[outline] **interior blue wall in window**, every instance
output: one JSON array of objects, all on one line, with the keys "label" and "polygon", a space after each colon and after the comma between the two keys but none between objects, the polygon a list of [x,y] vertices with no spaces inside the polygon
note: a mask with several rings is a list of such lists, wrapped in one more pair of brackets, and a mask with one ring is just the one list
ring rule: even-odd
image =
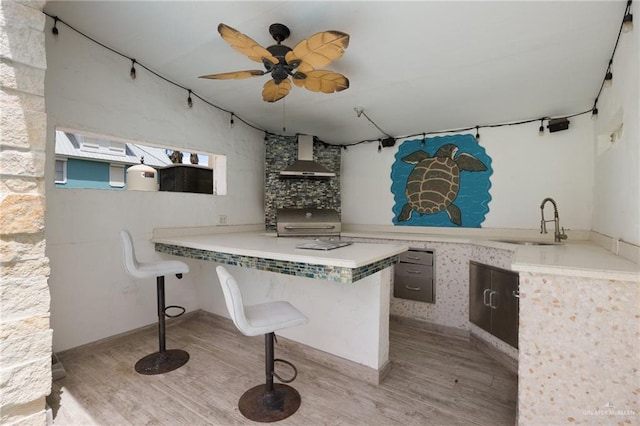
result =
[{"label": "interior blue wall in window", "polygon": [[[491,165],[492,161],[473,135],[449,135],[430,138],[411,140],[407,140],[401,144],[395,156],[396,160],[392,165],[391,174],[392,183],[391,188],[395,202],[393,209],[394,216],[393,221],[394,225],[411,226],[456,227],[480,227],[489,209],[488,205],[491,199],[489,191],[491,186],[490,177],[493,171]],[[468,171],[461,167],[459,171],[459,190],[452,204],[461,211],[460,225],[454,223],[446,210],[428,214],[420,214],[415,203],[408,203],[407,191],[412,192],[407,186],[407,180],[418,164],[412,164],[407,161],[406,157],[422,150],[426,155],[420,153],[413,155],[413,158],[424,158],[424,162],[418,162],[423,173],[417,172],[417,176],[423,176],[427,179],[437,178],[431,171],[432,159],[441,147],[448,144],[455,145],[458,149],[452,160],[459,164],[461,155],[468,154],[484,165],[485,170],[479,171]],[[438,198],[437,194],[429,195],[423,190],[423,197],[432,198]],[[444,181],[448,183],[449,176],[446,172]],[[458,174],[454,166],[452,175]],[[442,180],[442,174],[436,179]]]}]

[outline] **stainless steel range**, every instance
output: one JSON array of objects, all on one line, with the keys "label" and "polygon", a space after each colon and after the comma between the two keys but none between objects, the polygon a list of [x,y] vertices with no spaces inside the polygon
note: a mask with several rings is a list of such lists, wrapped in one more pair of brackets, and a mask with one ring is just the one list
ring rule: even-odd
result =
[{"label": "stainless steel range", "polygon": [[335,209],[294,208],[293,208],[283,208],[277,210],[277,235],[280,237],[330,237],[339,238],[341,230],[341,226],[339,214]]}]

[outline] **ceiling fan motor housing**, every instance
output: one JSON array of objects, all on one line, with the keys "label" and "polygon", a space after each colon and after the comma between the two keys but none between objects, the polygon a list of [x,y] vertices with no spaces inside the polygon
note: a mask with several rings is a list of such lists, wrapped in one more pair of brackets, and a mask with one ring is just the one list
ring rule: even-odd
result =
[{"label": "ceiling fan motor housing", "polygon": [[289,65],[285,59],[286,54],[292,50],[289,46],[278,44],[276,45],[272,45],[266,48],[271,54],[273,56],[278,59],[278,64],[272,64],[266,60],[262,60],[268,73],[269,71],[276,84],[280,84],[283,80],[287,79],[289,75],[293,75],[293,71],[300,63],[300,61],[293,61]]}]

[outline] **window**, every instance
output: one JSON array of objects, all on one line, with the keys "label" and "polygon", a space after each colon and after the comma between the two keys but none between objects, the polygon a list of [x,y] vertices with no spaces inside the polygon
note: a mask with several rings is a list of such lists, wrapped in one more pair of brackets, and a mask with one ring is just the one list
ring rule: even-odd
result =
[{"label": "window", "polygon": [[83,151],[98,152],[100,149],[100,140],[91,137],[79,135],[76,135],[79,137],[77,137],[81,142],[81,148]]},{"label": "window", "polygon": [[109,169],[110,187],[116,187],[121,188],[125,187],[125,169],[124,165],[111,164]]},{"label": "window", "polygon": [[[60,187],[122,190],[127,188],[126,182],[127,168],[142,163],[157,170],[156,179],[160,191],[201,193],[221,195],[226,195],[226,156],[211,153],[191,152],[175,147],[161,147],[114,137],[86,133],[56,128],[55,145],[56,160],[55,169],[55,184]],[[181,175],[192,176],[188,185],[183,185],[183,180],[174,178],[175,184],[170,183],[171,169],[180,170]]]},{"label": "window", "polygon": [[67,163],[66,159],[56,158],[55,163],[55,184],[66,184],[67,178]]},{"label": "window", "polygon": [[112,141],[108,141],[110,142],[108,148],[110,153],[116,155],[125,156],[126,154],[126,145],[124,142]]}]

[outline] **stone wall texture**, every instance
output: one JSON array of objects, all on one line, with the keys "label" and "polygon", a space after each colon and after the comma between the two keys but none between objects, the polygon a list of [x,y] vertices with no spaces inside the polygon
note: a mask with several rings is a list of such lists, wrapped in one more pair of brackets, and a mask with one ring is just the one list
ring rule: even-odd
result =
[{"label": "stone wall texture", "polygon": [[551,425],[570,424],[609,425],[637,425],[640,418],[640,372],[638,365],[640,350],[640,317],[639,313],[640,287],[636,282],[530,273],[520,273],[520,353],[518,393],[518,419],[520,425]]},{"label": "stone wall texture", "polygon": [[0,374],[0,424],[15,425],[42,425],[46,423],[45,398],[51,388],[52,332],[49,319],[50,298],[48,285],[49,263],[45,253],[44,221],[45,207],[44,178],[45,171],[46,119],[44,95],[44,83],[46,64],[44,30],[46,18],[42,11],[45,1],[30,1],[0,0],[0,105],[2,112],[0,119]]}]

